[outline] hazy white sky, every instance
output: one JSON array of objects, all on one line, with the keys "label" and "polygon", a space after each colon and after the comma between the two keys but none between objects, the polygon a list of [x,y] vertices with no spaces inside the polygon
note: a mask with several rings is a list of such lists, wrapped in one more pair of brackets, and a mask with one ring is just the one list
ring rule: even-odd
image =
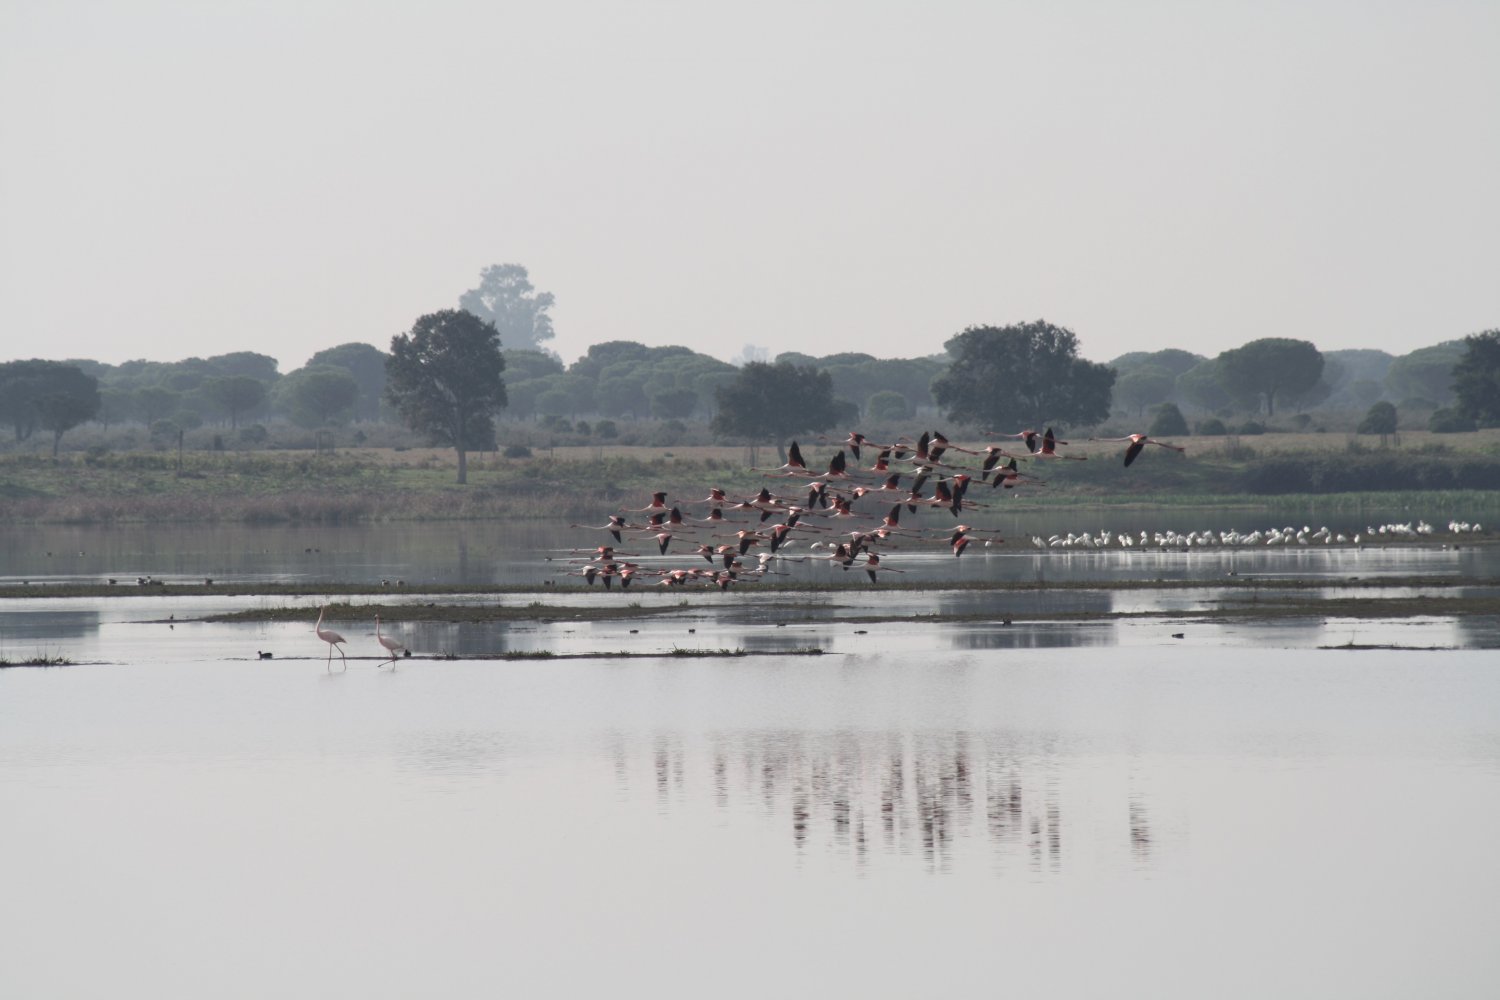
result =
[{"label": "hazy white sky", "polygon": [[1500,324],[1500,2],[911,2],[497,2],[0,0],[0,357],[162,359],[256,349],[295,369],[314,351],[354,339],[387,347],[419,314],[452,306],[488,263],[519,262],[556,298],[554,347],[568,361],[600,339],[684,344],[727,359],[747,344],[819,354],[855,349],[889,357],[932,353],[964,326],[1043,318],[1074,329],[1088,358],[1174,346],[1211,354],[1264,335],[1308,338],[1324,349],[1370,346],[1398,353]]}]

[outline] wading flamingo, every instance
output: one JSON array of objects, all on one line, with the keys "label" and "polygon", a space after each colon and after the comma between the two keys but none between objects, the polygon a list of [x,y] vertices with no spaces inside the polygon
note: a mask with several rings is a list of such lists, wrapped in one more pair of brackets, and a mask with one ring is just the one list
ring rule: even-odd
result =
[{"label": "wading flamingo", "polygon": [[390,663],[394,664],[397,658],[397,652],[407,649],[398,639],[381,634],[380,617],[377,613],[375,618],[377,642],[390,654]]},{"label": "wading flamingo", "polygon": [[329,644],[327,667],[331,670],[331,655],[335,648],[339,650],[345,669],[347,669],[347,659],[340,645],[346,641],[338,632],[328,629],[324,629],[322,625],[326,611],[326,604],[321,610],[315,626],[315,633],[319,639]]}]

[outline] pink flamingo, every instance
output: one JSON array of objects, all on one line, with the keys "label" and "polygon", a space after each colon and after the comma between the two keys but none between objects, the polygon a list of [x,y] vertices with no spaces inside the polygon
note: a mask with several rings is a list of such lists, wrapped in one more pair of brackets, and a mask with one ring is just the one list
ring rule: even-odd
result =
[{"label": "pink flamingo", "polygon": [[1062,444],[1067,445],[1069,442],[1056,439],[1050,426],[1045,432],[1040,450],[1036,452],[1037,458],[1058,458],[1076,460],[1086,460],[1087,456],[1062,455],[1055,451],[1055,444]]},{"label": "pink flamingo", "polygon": [[905,572],[902,570],[896,569],[883,565],[878,554],[872,552],[867,555],[867,562],[865,567],[865,571],[873,584],[878,582],[877,575],[878,572]]},{"label": "pink flamingo", "polygon": [[390,654],[390,663],[395,663],[398,651],[407,649],[398,639],[381,634],[380,617],[377,613],[375,617],[377,642]]},{"label": "pink flamingo", "polygon": [[1093,438],[1089,440],[1102,441],[1129,441],[1130,443],[1125,452],[1124,465],[1129,466],[1136,459],[1143,449],[1145,444],[1149,443],[1175,450],[1181,453],[1187,450],[1182,446],[1178,446],[1152,439],[1143,434],[1135,433],[1125,437],[1115,438]]},{"label": "pink flamingo", "polygon": [[340,645],[347,641],[338,633],[330,629],[324,629],[322,625],[326,611],[326,604],[321,610],[315,628],[315,633],[319,639],[329,644],[328,661],[327,666],[331,671],[331,654],[336,647],[340,653],[345,669],[347,669],[347,659]]}]

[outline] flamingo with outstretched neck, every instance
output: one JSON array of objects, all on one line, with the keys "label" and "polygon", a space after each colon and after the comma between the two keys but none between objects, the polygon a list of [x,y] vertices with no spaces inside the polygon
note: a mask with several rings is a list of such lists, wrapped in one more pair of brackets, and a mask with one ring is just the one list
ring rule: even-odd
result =
[{"label": "flamingo with outstretched neck", "polygon": [[1182,446],[1178,446],[1153,439],[1144,434],[1134,433],[1125,437],[1111,438],[1093,438],[1089,440],[1099,441],[1130,442],[1125,452],[1124,465],[1129,467],[1143,450],[1145,444],[1153,444],[1184,453],[1186,449]]}]

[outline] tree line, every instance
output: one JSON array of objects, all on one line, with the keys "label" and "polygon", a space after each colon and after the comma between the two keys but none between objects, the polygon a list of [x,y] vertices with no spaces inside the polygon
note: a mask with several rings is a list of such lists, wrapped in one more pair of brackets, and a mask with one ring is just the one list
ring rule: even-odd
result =
[{"label": "tree line", "polygon": [[460,307],[429,314],[392,339],[390,351],[356,341],[318,352],[302,367],[283,376],[274,357],[244,351],[174,362],[16,361],[0,365],[0,417],[21,442],[39,431],[51,432],[54,453],[65,431],[91,420],[106,427],[136,421],[161,438],[215,422],[253,442],[261,420],[282,419],[307,429],[392,418],[460,451],[495,447],[495,414],[503,408],[512,419],[555,421],[588,417],[707,421],[719,439],[768,443],[859,421],[893,424],[928,414],[980,431],[1003,433],[1044,425],[1095,426],[1115,415],[1142,421],[1151,413],[1160,433],[1187,433],[1183,408],[1202,417],[1306,411],[1320,406],[1365,410],[1370,428],[1393,423],[1395,408],[1432,410],[1434,430],[1500,424],[1500,331],[1493,330],[1396,356],[1378,350],[1320,351],[1310,341],[1262,338],[1210,358],[1181,349],[1128,353],[1103,364],[1085,360],[1076,333],[1045,321],[968,328],[947,341],[942,355],[884,360],[861,352],[815,356],[794,351],[737,366],[681,346],[652,347],[627,340],[597,343],[568,365],[547,349],[554,296],[536,290],[520,264],[486,267],[477,286],[459,297]]}]

